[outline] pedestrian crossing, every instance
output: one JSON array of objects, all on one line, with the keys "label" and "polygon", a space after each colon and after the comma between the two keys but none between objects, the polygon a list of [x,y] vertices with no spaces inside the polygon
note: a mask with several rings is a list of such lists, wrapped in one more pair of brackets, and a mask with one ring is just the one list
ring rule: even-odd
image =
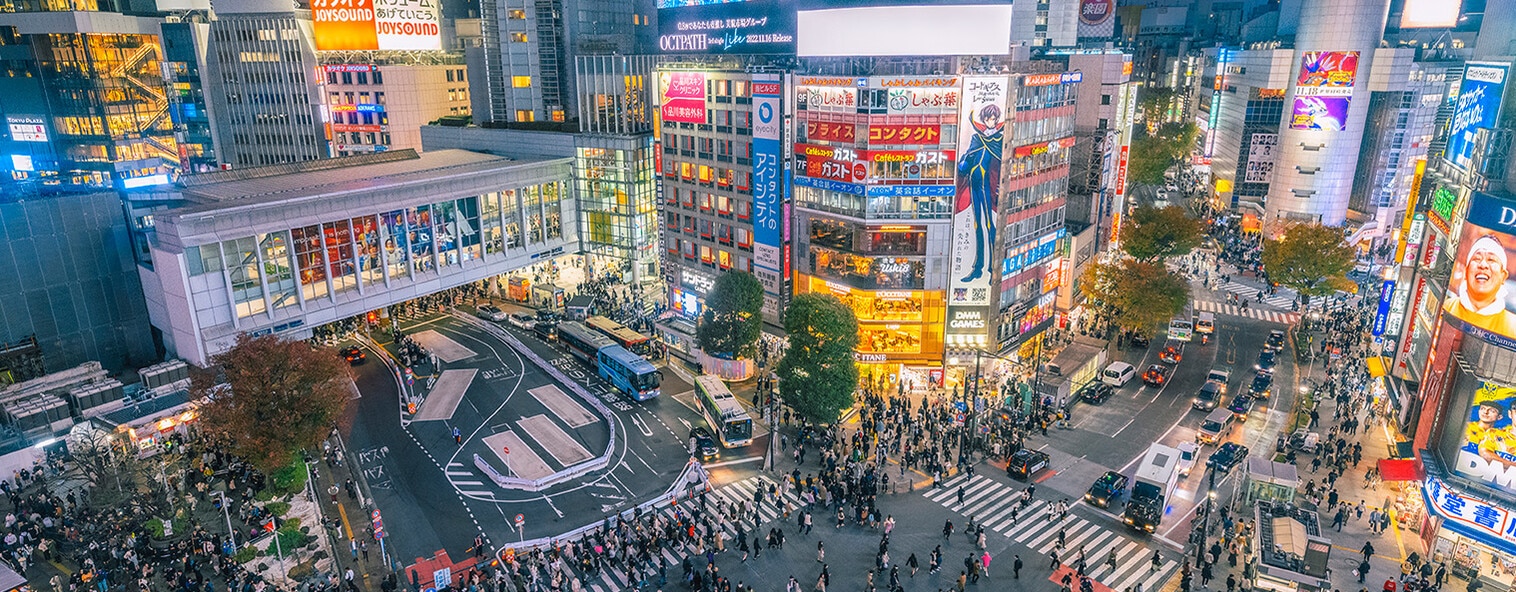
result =
[{"label": "pedestrian crossing", "polygon": [[[944,487],[928,491],[924,495],[927,499],[955,512],[971,517],[986,530],[1006,537],[1046,558],[1058,547],[1060,530],[1064,539],[1063,550],[1058,554],[1064,565],[1077,563],[1079,549],[1085,549],[1086,572],[1093,579],[1116,591],[1129,590],[1141,583],[1141,590],[1155,590],[1179,565],[1174,559],[1163,558],[1159,569],[1153,569],[1152,560],[1154,550],[1143,542],[1131,539],[1108,528],[1071,513],[1061,521],[1048,519],[1053,505],[1046,500],[1035,500],[1025,507],[1021,507],[1022,489],[978,474],[968,476],[962,474],[943,483]],[[1113,550],[1117,558],[1114,570],[1106,563]],[[965,491],[961,503],[957,493],[960,486]]]},{"label": "pedestrian crossing", "polygon": [[[761,487],[765,493],[776,482],[762,476],[756,476],[712,489],[706,500],[707,508],[714,511],[719,501],[725,501],[729,505],[753,501],[754,493]],[[777,486],[782,505],[777,505],[765,494],[764,501],[756,510],[760,518],[760,528],[754,528],[750,520],[744,520],[748,528],[745,536],[752,537],[757,533],[761,538],[767,532],[761,526],[784,518],[785,507],[800,508],[803,504],[790,487]],[[640,576],[628,573],[617,567],[606,567],[596,575],[580,574],[584,588],[593,592],[616,592],[635,589]],[[669,567],[670,584],[664,589],[671,589],[679,576],[679,566],[685,557],[693,554],[693,548],[680,546],[662,548],[660,552]],[[736,524],[724,520],[722,526],[726,543],[727,555],[736,552]],[[669,505],[655,510],[665,518],[672,519],[675,513],[675,506]],[[686,505],[699,504],[698,500],[683,500]],[[652,582],[657,579],[656,569],[649,577]]]},{"label": "pedestrian crossing", "polygon": [[1209,312],[1221,315],[1239,316],[1288,325],[1296,322],[1299,318],[1299,313],[1275,311],[1252,307],[1245,308],[1229,304],[1204,300],[1195,300],[1194,307],[1196,312]]},{"label": "pedestrian crossing", "polygon": [[[1215,289],[1235,294],[1256,304],[1259,288],[1241,283],[1235,282],[1215,284]],[[1290,296],[1284,296],[1285,290],[1281,289],[1273,295],[1265,295],[1262,302],[1280,308],[1290,308],[1294,302],[1294,298]]]}]

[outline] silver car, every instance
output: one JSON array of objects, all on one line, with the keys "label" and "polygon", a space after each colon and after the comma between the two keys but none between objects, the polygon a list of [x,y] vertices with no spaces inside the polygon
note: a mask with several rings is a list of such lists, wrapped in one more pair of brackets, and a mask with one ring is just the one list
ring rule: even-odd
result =
[{"label": "silver car", "polygon": [[493,305],[486,304],[476,308],[476,315],[481,318],[492,321],[503,321],[508,317],[507,313],[501,309]]}]

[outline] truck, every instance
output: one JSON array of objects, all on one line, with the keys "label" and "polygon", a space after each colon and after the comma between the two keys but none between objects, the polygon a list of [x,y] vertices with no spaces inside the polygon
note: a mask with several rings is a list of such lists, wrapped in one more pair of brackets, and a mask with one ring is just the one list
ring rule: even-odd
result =
[{"label": "truck", "polygon": [[1181,454],[1177,448],[1155,443],[1149,448],[1137,470],[1129,499],[1122,514],[1122,520],[1129,528],[1150,533],[1154,532],[1161,522],[1169,499],[1177,484],[1179,474],[1178,467]]}]

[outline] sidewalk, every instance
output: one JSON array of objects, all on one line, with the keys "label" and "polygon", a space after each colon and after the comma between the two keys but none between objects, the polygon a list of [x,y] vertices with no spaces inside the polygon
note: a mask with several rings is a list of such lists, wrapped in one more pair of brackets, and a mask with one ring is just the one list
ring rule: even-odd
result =
[{"label": "sidewalk", "polygon": [[[355,571],[354,583],[362,590],[379,590],[383,578],[391,572],[384,565],[379,543],[374,539],[370,511],[373,506],[366,481],[361,473],[354,470],[359,460],[351,457],[337,437],[332,437],[333,447],[325,460],[311,465],[319,470],[312,488],[317,497],[325,522],[323,526],[324,536],[329,536],[333,547],[334,571],[339,581],[349,567]],[[356,542],[360,546],[356,557],[351,546]],[[390,553],[391,562],[397,561],[394,554]],[[333,503],[334,487],[337,502]]]}]

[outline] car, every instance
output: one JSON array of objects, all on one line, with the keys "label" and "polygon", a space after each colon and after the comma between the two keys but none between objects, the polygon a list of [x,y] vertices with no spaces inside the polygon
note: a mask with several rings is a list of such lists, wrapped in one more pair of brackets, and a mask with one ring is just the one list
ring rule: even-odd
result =
[{"label": "car", "polygon": [[512,313],[507,319],[508,323],[520,329],[529,330],[533,328],[537,322],[534,316],[522,313]]},{"label": "car", "polygon": [[1264,349],[1277,352],[1283,350],[1285,339],[1285,333],[1281,330],[1271,330],[1265,342]]},{"label": "car", "polygon": [[692,456],[698,454],[701,460],[709,460],[713,459],[719,455],[719,449],[714,438],[708,430],[702,426],[694,426],[690,432],[690,436],[691,452]]},{"label": "car", "polygon": [[1136,376],[1136,370],[1132,365],[1125,362],[1117,361],[1107,366],[1101,376],[1101,381],[1108,385],[1119,389]]},{"label": "car", "polygon": [[1249,386],[1248,394],[1257,399],[1269,399],[1272,393],[1273,376],[1271,372],[1263,371],[1258,371]]},{"label": "car", "polygon": [[1160,360],[1167,363],[1177,364],[1183,360],[1183,343],[1176,340],[1168,340],[1159,355]]},{"label": "car", "polygon": [[1146,348],[1150,345],[1150,338],[1144,334],[1138,333],[1133,333],[1130,338],[1130,343],[1133,347]]},{"label": "car", "polygon": [[1234,397],[1228,408],[1234,415],[1238,421],[1245,422],[1255,403],[1255,399],[1252,396],[1245,394]]},{"label": "car", "polygon": [[1239,464],[1247,457],[1248,448],[1234,442],[1225,442],[1217,450],[1211,454],[1207,461],[1207,466],[1213,470],[1222,473],[1226,473]]},{"label": "car", "polygon": [[556,341],[556,331],[557,323],[538,319],[532,327],[533,333],[540,339],[546,342]]},{"label": "car", "polygon": [[504,321],[508,316],[505,311],[491,304],[485,304],[476,308],[476,315],[481,318],[492,321]]},{"label": "car", "polygon": [[1225,438],[1230,431],[1232,424],[1235,420],[1235,416],[1228,409],[1217,409],[1210,412],[1203,421],[1197,433],[1196,440],[1199,444],[1213,444]]},{"label": "car", "polygon": [[1078,390],[1076,394],[1079,399],[1088,403],[1099,404],[1104,402],[1110,398],[1115,391],[1114,387],[1103,382],[1097,382],[1093,381]]},{"label": "car", "polygon": [[350,346],[339,351],[344,358],[351,365],[356,365],[363,364],[366,360],[366,355],[358,346]]},{"label": "car", "polygon": [[1224,395],[1227,390],[1227,386],[1230,379],[1230,372],[1225,370],[1217,369],[1213,369],[1208,372],[1206,379],[1208,381],[1215,381],[1219,383],[1221,387],[1221,391]]},{"label": "car", "polygon": [[1022,480],[1030,480],[1033,475],[1049,466],[1050,460],[1049,456],[1043,452],[1024,448],[1014,453],[1007,465],[1008,476]]},{"label": "car", "polygon": [[1107,471],[1091,485],[1084,496],[1085,501],[1102,508],[1108,508],[1112,502],[1119,501],[1126,493],[1129,481],[1128,477],[1116,471]]},{"label": "car", "polygon": [[1192,400],[1192,408],[1200,410],[1209,410],[1214,409],[1220,405],[1222,397],[1222,391],[1224,387],[1216,381],[1212,380],[1207,380],[1200,388]]},{"label": "car", "polygon": [[1180,456],[1176,467],[1182,478],[1188,476],[1196,463],[1199,447],[1195,442],[1183,442],[1176,447],[1180,452]]},{"label": "car", "polygon": [[535,312],[538,322],[545,322],[555,325],[560,320],[560,316],[555,312],[548,310],[539,310]]},{"label": "car", "polygon": [[1277,363],[1277,353],[1269,350],[1261,351],[1255,364],[1255,370],[1264,371],[1272,371]]},{"label": "car", "polygon": [[1160,364],[1153,364],[1143,373],[1142,378],[1143,382],[1148,385],[1154,387],[1161,387],[1166,383],[1170,371],[1170,367]]}]

